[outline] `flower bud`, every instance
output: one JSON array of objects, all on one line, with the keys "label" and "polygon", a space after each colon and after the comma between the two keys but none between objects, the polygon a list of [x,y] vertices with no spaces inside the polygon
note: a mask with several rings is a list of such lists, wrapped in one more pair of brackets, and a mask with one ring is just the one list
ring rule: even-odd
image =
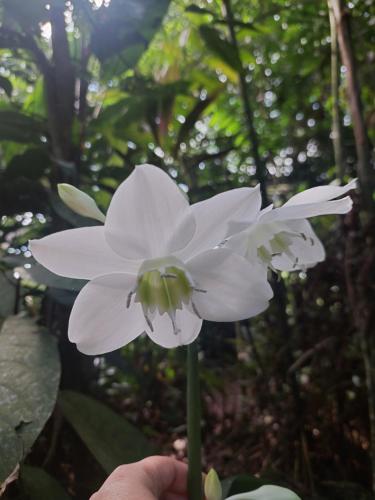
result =
[{"label": "flower bud", "polygon": [[220,481],[218,476],[215,470],[211,469],[205,478],[204,489],[206,500],[222,500],[222,490]]},{"label": "flower bud", "polygon": [[72,210],[78,214],[87,217],[95,219],[103,223],[105,222],[105,215],[101,212],[93,198],[87,194],[73,186],[69,184],[64,183],[60,183],[58,186],[58,193],[62,201]]}]

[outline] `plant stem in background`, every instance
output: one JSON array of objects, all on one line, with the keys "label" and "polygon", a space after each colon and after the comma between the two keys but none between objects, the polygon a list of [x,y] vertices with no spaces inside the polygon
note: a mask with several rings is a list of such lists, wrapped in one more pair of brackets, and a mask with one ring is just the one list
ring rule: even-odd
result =
[{"label": "plant stem in background", "polygon": [[188,439],[188,488],[189,500],[202,500],[203,496],[202,485],[201,444],[201,411],[200,390],[199,373],[198,350],[198,344],[196,339],[194,342],[188,345],[187,350],[187,417]]},{"label": "plant stem in background", "polygon": [[266,175],[265,166],[261,158],[259,150],[259,141],[257,132],[255,128],[253,111],[251,107],[248,83],[246,80],[246,73],[241,58],[235,27],[235,23],[231,4],[231,0],[223,0],[228,28],[229,30],[231,43],[236,51],[239,65],[238,74],[239,75],[240,89],[249,137],[249,140],[256,169],[256,177],[260,184],[263,202],[266,206],[268,203],[268,198],[266,188]]},{"label": "plant stem in background", "polygon": [[342,132],[340,115],[339,96],[339,60],[337,36],[336,25],[331,0],[328,0],[328,4],[330,25],[331,51],[331,86],[332,108],[332,138],[335,162],[337,177],[342,181],[345,174],[345,165],[343,157],[342,138]]}]

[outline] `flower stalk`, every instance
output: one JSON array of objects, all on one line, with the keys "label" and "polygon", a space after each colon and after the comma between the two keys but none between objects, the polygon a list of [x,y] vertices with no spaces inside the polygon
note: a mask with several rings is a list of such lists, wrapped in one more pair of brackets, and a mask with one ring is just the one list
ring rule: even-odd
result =
[{"label": "flower stalk", "polygon": [[188,441],[188,490],[189,500],[203,500],[202,481],[201,448],[201,407],[200,392],[199,371],[198,348],[197,340],[187,346],[187,419]]}]

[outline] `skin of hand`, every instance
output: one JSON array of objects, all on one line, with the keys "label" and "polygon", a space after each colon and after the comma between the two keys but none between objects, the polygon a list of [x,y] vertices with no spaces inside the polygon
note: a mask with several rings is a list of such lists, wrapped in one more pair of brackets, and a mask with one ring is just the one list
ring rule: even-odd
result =
[{"label": "skin of hand", "polygon": [[115,469],[113,473],[109,476],[100,489],[90,497],[90,500],[188,500],[187,489],[187,465],[172,458],[157,456],[153,456],[132,464],[122,465]]}]

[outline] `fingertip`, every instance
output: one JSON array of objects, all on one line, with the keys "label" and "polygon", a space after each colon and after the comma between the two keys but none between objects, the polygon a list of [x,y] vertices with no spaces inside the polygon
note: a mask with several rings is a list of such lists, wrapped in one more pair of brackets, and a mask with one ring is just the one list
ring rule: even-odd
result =
[{"label": "fingertip", "polygon": [[186,494],[187,490],[187,464],[186,464],[171,457],[153,456],[145,459],[140,462],[145,472],[149,478],[154,492],[156,496],[160,495],[167,492],[179,495],[181,500],[181,494]]}]

